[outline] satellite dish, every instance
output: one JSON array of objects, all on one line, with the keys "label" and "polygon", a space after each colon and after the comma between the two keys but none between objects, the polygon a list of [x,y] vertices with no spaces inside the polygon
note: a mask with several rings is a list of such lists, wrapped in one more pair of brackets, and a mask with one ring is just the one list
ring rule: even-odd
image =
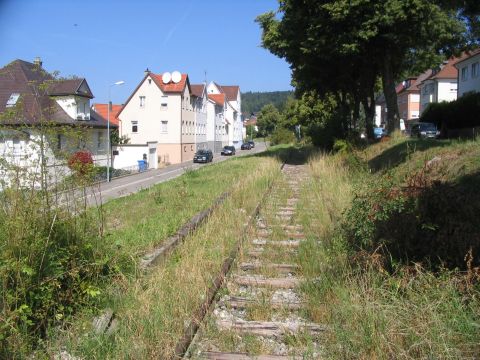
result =
[{"label": "satellite dish", "polygon": [[162,80],[164,84],[168,84],[171,80],[172,79],[172,75],[168,72],[165,72],[162,76]]},{"label": "satellite dish", "polygon": [[180,72],[179,71],[175,71],[173,72],[171,77],[173,82],[175,83],[179,83],[181,81],[181,77],[182,77]]}]

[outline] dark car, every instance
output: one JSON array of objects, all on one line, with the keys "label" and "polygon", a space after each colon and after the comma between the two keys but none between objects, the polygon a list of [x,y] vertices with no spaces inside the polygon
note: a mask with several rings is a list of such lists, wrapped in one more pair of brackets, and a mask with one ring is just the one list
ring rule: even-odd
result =
[{"label": "dark car", "polygon": [[221,151],[221,155],[229,156],[230,155],[235,155],[236,151],[234,146],[224,146],[223,150]]},{"label": "dark car", "polygon": [[204,163],[211,162],[213,159],[213,154],[211,150],[205,149],[201,149],[203,150],[198,150],[195,154],[193,160],[194,163]]},{"label": "dark car", "polygon": [[251,145],[251,148],[255,148],[255,144],[253,140],[251,140],[247,142]]},{"label": "dark car", "polygon": [[437,127],[432,123],[418,123],[413,125],[411,129],[410,134],[411,137],[426,138],[436,138],[440,135],[440,131],[438,131]]},{"label": "dark car", "polygon": [[242,143],[241,148],[241,150],[250,150],[252,147],[250,143],[248,142],[244,143]]}]

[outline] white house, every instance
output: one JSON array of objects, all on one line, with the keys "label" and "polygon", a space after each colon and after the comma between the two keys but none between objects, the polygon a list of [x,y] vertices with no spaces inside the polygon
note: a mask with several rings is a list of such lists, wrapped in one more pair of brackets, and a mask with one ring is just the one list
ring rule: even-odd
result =
[{"label": "white house", "polygon": [[212,81],[208,86],[207,89],[208,94],[224,94],[226,98],[225,117],[225,123],[228,140],[228,145],[232,145],[238,148],[241,146],[243,135],[243,126],[241,106],[241,94],[239,86],[235,85],[230,86],[224,85],[220,85]]},{"label": "white house", "polygon": [[215,152],[220,152],[224,145],[228,145],[228,137],[227,130],[228,128],[226,124],[225,117],[226,99],[225,94],[208,94],[207,111],[207,140],[208,148]]},{"label": "white house", "polygon": [[192,97],[192,103],[195,115],[195,138],[196,150],[208,148],[207,137],[207,118],[208,98],[205,84],[191,84]]},{"label": "white house", "polygon": [[466,53],[464,57],[455,64],[455,67],[458,71],[458,91],[457,96],[460,97],[469,92],[480,92],[480,48],[468,53]]},{"label": "white house", "polygon": [[[173,73],[156,74],[147,70],[145,75],[117,115],[121,129],[120,134],[129,138],[131,145],[144,145],[157,142],[156,157],[153,161],[160,164],[174,164],[192,160],[195,152],[195,140],[197,136],[204,136],[200,131],[206,134],[206,127],[197,128],[194,108],[191,88],[187,74]],[[156,167],[150,159],[149,166]]]},{"label": "white house", "polygon": [[[85,78],[62,80],[56,79],[43,69],[41,60],[37,58],[34,64],[18,59],[0,69],[0,156],[5,161],[0,166],[0,171],[7,177],[9,165],[16,165],[34,176],[38,173],[41,164],[46,166],[53,182],[58,181],[68,173],[67,160],[72,153],[79,150],[88,151],[97,165],[107,165],[107,146],[108,142],[107,121],[90,108],[90,100],[94,97]],[[117,127],[112,123],[112,129]]]},{"label": "white house", "polygon": [[418,85],[420,92],[420,116],[430,103],[435,103],[444,101],[448,102],[456,100],[457,96],[457,74],[458,72],[454,65],[459,59],[453,57],[446,61],[439,67],[435,69],[432,69],[431,74]]}]

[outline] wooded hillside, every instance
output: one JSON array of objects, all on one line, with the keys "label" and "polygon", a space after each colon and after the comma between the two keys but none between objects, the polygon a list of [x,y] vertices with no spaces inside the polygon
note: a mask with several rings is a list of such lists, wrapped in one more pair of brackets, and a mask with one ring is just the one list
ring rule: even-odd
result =
[{"label": "wooded hillside", "polygon": [[242,110],[244,114],[248,117],[252,112],[255,113],[259,112],[263,106],[270,103],[274,104],[277,109],[282,110],[285,103],[288,97],[293,96],[293,91],[276,91],[274,92],[248,92],[242,93]]}]

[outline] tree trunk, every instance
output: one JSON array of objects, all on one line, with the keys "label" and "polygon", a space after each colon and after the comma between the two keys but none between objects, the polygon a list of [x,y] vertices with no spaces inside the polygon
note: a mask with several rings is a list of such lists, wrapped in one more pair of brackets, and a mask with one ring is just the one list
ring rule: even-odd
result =
[{"label": "tree trunk", "polygon": [[355,95],[354,99],[353,118],[353,129],[350,129],[354,131],[357,130],[357,126],[359,121],[360,113],[360,103],[359,96],[357,95]]},{"label": "tree trunk", "polygon": [[382,82],[384,94],[386,102],[387,110],[387,129],[389,133],[397,129],[400,129],[399,110],[398,111],[397,97],[395,87],[395,82],[394,71],[391,59],[391,55],[386,54],[383,61],[382,76]]},{"label": "tree trunk", "polygon": [[369,139],[373,139],[374,137],[373,128],[375,113],[375,103],[374,94],[369,95],[371,96],[365,96],[362,101],[363,109],[364,107],[365,117],[365,121],[367,137]]}]

